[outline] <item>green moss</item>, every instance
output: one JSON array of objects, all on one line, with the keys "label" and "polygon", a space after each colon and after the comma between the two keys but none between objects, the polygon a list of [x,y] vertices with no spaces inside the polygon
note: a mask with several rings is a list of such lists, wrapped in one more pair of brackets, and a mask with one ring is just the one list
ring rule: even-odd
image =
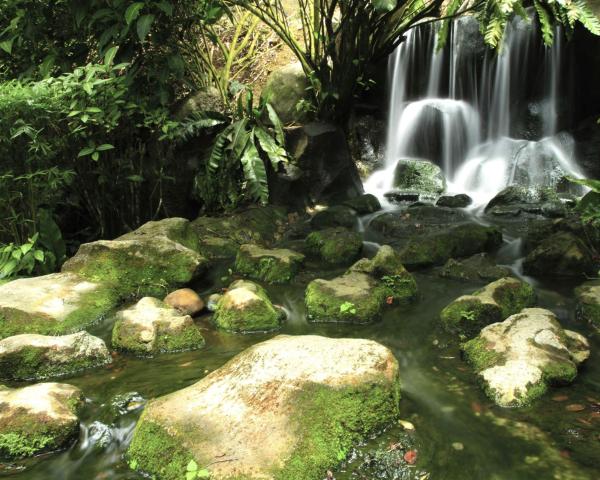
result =
[{"label": "green moss", "polygon": [[486,369],[503,363],[504,360],[502,355],[491,348],[486,341],[480,337],[475,338],[462,344],[462,349],[465,359],[469,362],[476,372],[480,372]]},{"label": "green moss", "polygon": [[205,343],[205,340],[200,330],[196,325],[193,325],[176,334],[168,333],[163,333],[159,330],[157,337],[157,342],[156,349],[161,352],[178,352],[198,349],[203,347]]},{"label": "green moss", "polygon": [[502,319],[505,319],[519,312],[523,309],[534,305],[536,300],[536,295],[532,286],[526,282],[520,282],[508,283],[506,282],[494,290],[493,298],[500,307],[502,312]]},{"label": "green moss", "polygon": [[351,448],[394,421],[399,415],[400,388],[398,382],[392,386],[374,383],[359,389],[353,388],[336,389],[320,385],[314,385],[297,394],[293,401],[298,410],[294,416],[295,422],[295,435],[299,440],[293,453],[281,470],[273,472],[273,477],[277,480],[314,480],[322,477],[325,471],[338,465],[350,453]]},{"label": "green moss", "polygon": [[306,237],[306,245],[311,254],[319,256],[323,260],[328,263],[335,264],[348,264],[356,260],[362,249],[362,239],[360,235],[344,228],[339,227],[313,232]]},{"label": "green moss", "polygon": [[473,296],[456,300],[443,309],[440,316],[443,325],[446,330],[452,333],[459,333],[465,335],[470,338],[479,333],[481,329],[487,325],[503,320],[501,310],[499,306],[492,303],[487,303],[478,298]]},{"label": "green moss", "polygon": [[51,436],[41,435],[30,437],[21,434],[13,433],[0,434],[0,458],[7,458],[11,459],[31,457],[41,452],[52,448],[55,442]]},{"label": "green moss", "polygon": [[271,283],[286,283],[293,279],[297,274],[304,259],[304,256],[289,250],[274,250],[272,251],[249,245],[244,245],[239,251],[236,258],[235,269],[238,272],[249,277]]},{"label": "green moss", "polygon": [[548,384],[555,385],[561,385],[573,383],[577,375],[577,367],[573,362],[567,361],[552,361],[542,367],[543,377]]},{"label": "green moss", "polygon": [[415,279],[407,271],[407,275],[391,275],[382,277],[382,281],[385,287],[385,293],[386,297],[392,297],[394,301],[401,304],[405,304],[414,301],[418,295],[418,288]]}]

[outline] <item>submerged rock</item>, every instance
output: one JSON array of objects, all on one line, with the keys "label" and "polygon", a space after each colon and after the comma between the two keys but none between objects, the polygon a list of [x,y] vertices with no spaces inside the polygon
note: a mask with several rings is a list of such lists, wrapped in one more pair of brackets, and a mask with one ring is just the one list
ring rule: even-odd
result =
[{"label": "submerged rock", "polygon": [[531,252],[526,257],[523,264],[523,272],[529,275],[544,277],[581,277],[587,274],[593,275],[597,270],[597,264],[591,251],[584,242],[573,234],[568,232],[561,232],[552,235],[544,240]]},{"label": "submerged rock", "polygon": [[452,302],[442,310],[440,317],[444,328],[450,332],[462,334],[471,337],[477,334],[484,326],[501,321],[525,308],[533,305],[536,299],[535,291],[528,283],[512,278],[502,278],[471,294],[463,296]]},{"label": "submerged rock", "polygon": [[241,246],[236,259],[235,270],[240,273],[247,276],[270,283],[287,283],[295,277],[304,261],[304,255],[287,249],[266,249],[256,245],[249,244]]},{"label": "submerged rock", "polygon": [[204,339],[199,329],[189,315],[183,315],[174,308],[155,298],[145,297],[132,307],[118,312],[112,334],[112,341],[113,347],[137,354],[145,355],[163,352],[171,352],[198,349],[204,345]]},{"label": "submerged rock", "polygon": [[207,469],[211,479],[252,478],[321,479],[328,468],[332,468],[347,456],[353,446],[387,425],[397,417],[400,392],[397,362],[390,350],[373,341],[356,339],[331,339],[315,336],[279,336],[254,346],[234,358],[224,366],[190,387],[149,402],[139,422],[127,454],[130,464],[142,471],[165,480],[179,480],[191,460]]},{"label": "submerged rock", "polygon": [[311,254],[319,256],[323,260],[328,263],[335,264],[349,264],[355,261],[360,254],[363,245],[361,235],[357,233],[341,227],[337,227],[313,232],[307,236],[306,241],[307,248]]},{"label": "submerged rock", "polygon": [[472,201],[471,197],[465,194],[456,194],[458,195],[447,196],[443,196],[438,199],[435,205],[439,207],[460,208],[465,208],[471,205]]},{"label": "submerged rock", "polygon": [[42,379],[72,374],[82,370],[96,367],[110,363],[112,358],[103,340],[84,332],[80,332],[75,334],[63,336],[45,336],[33,334],[26,334],[10,337],[0,341],[0,378],[15,381]]},{"label": "submerged rock", "polygon": [[491,281],[510,276],[512,271],[507,267],[499,266],[485,253],[480,253],[463,260],[458,260],[452,259],[448,260],[440,272],[440,277],[456,280],[463,280],[467,281],[484,280]]},{"label": "submerged rock", "polygon": [[538,308],[530,308],[510,317],[503,322],[490,325],[484,328],[479,336],[462,345],[466,360],[472,365],[482,382],[487,395],[499,405],[505,407],[517,407],[527,405],[544,394],[550,385],[561,385],[570,383],[576,378],[578,365],[589,357],[589,345],[586,339],[578,333],[563,329],[552,312]]},{"label": "submerged rock", "polygon": [[45,335],[58,335],[77,332],[94,323],[110,311],[118,304],[119,296],[113,286],[90,281],[72,273],[58,273],[39,277],[20,279],[0,285],[0,338],[27,333],[35,333]]},{"label": "submerged rock", "polygon": [[283,319],[283,312],[275,308],[264,289],[255,283],[244,280],[240,280],[231,284],[227,292],[219,299],[213,321],[218,328],[228,331],[241,333],[271,331],[279,328]]},{"label": "submerged rock", "polygon": [[0,454],[0,459],[15,459],[29,457],[42,453],[58,450],[67,446],[77,435],[79,431],[79,420],[77,416],[78,410],[83,404],[83,395],[79,389],[71,385],[54,383],[44,383],[22,388],[12,389],[0,385]]},{"label": "submerged rock", "polygon": [[164,300],[165,304],[177,309],[181,314],[193,316],[198,314],[204,309],[205,305],[203,301],[197,293],[191,289],[187,288],[177,290],[167,295]]},{"label": "submerged rock", "polygon": [[361,215],[364,215],[377,212],[382,208],[378,198],[371,194],[365,194],[358,197],[344,201],[342,204],[351,208]]},{"label": "submerged rock", "polygon": [[582,285],[575,290],[575,295],[577,299],[577,317],[588,322],[599,330],[600,328],[600,282],[594,281]]},{"label": "submerged rock", "polygon": [[436,198],[446,190],[446,181],[443,173],[440,167],[427,160],[419,159],[404,158],[399,160],[395,168],[393,184],[394,188],[400,190],[411,190],[416,191],[423,195]]},{"label": "submerged rock", "polygon": [[63,265],[63,272],[74,272],[93,281],[116,285],[122,297],[134,294],[163,294],[169,287],[185,285],[204,272],[208,264],[206,259],[190,247],[194,245],[193,232],[185,219],[169,219],[159,222],[149,222],[136,231],[111,241],[102,240],[81,245],[76,255]]}]

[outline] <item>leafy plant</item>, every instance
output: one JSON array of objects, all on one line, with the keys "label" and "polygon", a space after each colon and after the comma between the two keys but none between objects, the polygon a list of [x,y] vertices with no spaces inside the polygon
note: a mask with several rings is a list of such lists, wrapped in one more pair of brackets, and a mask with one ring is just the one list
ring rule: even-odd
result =
[{"label": "leafy plant", "polygon": [[196,462],[192,459],[188,464],[186,469],[186,473],[185,480],[205,479],[209,479],[211,476],[209,470],[205,468],[200,468]]},{"label": "leafy plant", "polygon": [[600,225],[600,180],[592,179],[582,179],[571,177],[567,177],[567,180],[575,184],[581,185],[590,189],[591,191],[589,194],[584,196],[578,203],[576,209],[584,222],[597,226]]},{"label": "leafy plant", "polygon": [[22,245],[16,245],[12,243],[4,246],[0,246],[0,280],[10,278],[22,274],[31,275],[38,264],[43,264],[45,260],[45,255],[44,250],[37,248],[38,235],[36,234]]},{"label": "leafy plant", "polygon": [[346,314],[355,315],[357,312],[355,304],[347,301],[348,302],[343,302],[340,306],[340,313],[344,315]]}]

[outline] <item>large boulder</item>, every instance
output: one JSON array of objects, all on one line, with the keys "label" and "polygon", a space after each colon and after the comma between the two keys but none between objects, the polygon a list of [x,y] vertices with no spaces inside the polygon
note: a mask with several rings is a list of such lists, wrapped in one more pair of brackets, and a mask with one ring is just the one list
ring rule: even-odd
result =
[{"label": "large boulder", "polygon": [[70,335],[62,336],[46,336],[34,334],[24,334],[10,337],[0,341],[0,378],[13,381],[34,380],[70,375],[83,370],[93,368],[110,363],[112,358],[103,340],[93,336],[86,332],[81,332]]},{"label": "large boulder", "polygon": [[371,194],[364,194],[364,195],[343,201],[343,205],[351,208],[361,215],[371,214],[381,210],[382,206],[378,198]]},{"label": "large boulder", "polygon": [[266,249],[256,245],[249,244],[241,246],[236,259],[235,270],[240,273],[247,276],[270,283],[287,283],[295,277],[304,261],[304,255],[287,249]]},{"label": "large boulder", "polygon": [[552,312],[538,308],[530,308],[510,317],[503,322],[490,325],[484,328],[479,336],[462,345],[466,360],[473,366],[483,384],[487,395],[499,405],[505,407],[517,407],[527,405],[544,394],[550,385],[563,385],[571,382],[576,378],[578,365],[589,357],[589,345],[586,339],[578,333],[563,329]]},{"label": "large boulder", "polygon": [[91,281],[72,273],[58,273],[39,277],[14,280],[0,286],[0,338],[26,333],[34,333],[46,335],[58,335],[80,331],[98,320],[117,305],[119,297],[113,286]]},{"label": "large boulder", "polygon": [[350,207],[343,205],[337,205],[328,208],[317,213],[313,216],[310,222],[311,227],[318,230],[327,228],[342,227],[353,229],[358,223],[357,213]]},{"label": "large boulder", "polygon": [[195,114],[199,114],[214,113],[223,114],[226,109],[223,99],[218,89],[214,87],[207,87],[207,88],[192,92],[180,105],[175,115],[177,119],[184,120]]},{"label": "large boulder", "polygon": [[445,329],[454,333],[459,333],[468,337],[474,337],[484,326],[501,321],[525,308],[533,305],[536,299],[535,291],[529,284],[513,278],[507,277],[491,283],[470,295],[461,296],[443,309],[440,315],[442,323]]},{"label": "large boulder", "polygon": [[263,288],[255,283],[243,280],[239,280],[231,284],[227,292],[219,299],[213,321],[218,328],[223,330],[240,333],[271,331],[280,328],[284,313],[274,306]]},{"label": "large boulder", "polygon": [[79,389],[71,385],[54,383],[43,383],[22,388],[12,389],[0,385],[0,455],[0,459],[15,459],[29,457],[42,453],[58,450],[67,446],[79,433],[79,420],[77,416],[78,410],[83,406],[83,394]]},{"label": "large boulder", "polygon": [[390,350],[370,340],[352,339],[331,339],[315,336],[279,336],[248,349],[194,385],[149,402],[136,428],[127,456],[129,465],[147,474],[166,480],[180,480],[190,464],[215,480],[238,478],[312,480],[323,477],[328,468],[333,468],[351,452],[352,447],[388,425],[397,418],[400,392],[398,364]]},{"label": "large boulder", "polygon": [[184,351],[201,348],[205,342],[200,330],[189,315],[183,315],[176,309],[155,298],[145,297],[133,306],[117,313],[112,335],[112,344],[114,348],[140,355],[148,355],[156,353]]},{"label": "large boulder", "polygon": [[445,177],[440,167],[429,161],[423,159],[403,158],[398,161],[394,172],[393,187],[398,190],[403,191],[417,191],[422,197],[429,198],[436,198],[442,194],[446,189],[446,182]]},{"label": "large boulder", "polygon": [[497,265],[490,257],[487,253],[480,253],[463,260],[449,259],[440,271],[440,276],[446,278],[454,280],[475,281],[479,280],[492,281],[507,277],[511,275],[511,270],[506,267]]},{"label": "large boulder", "polygon": [[358,115],[354,115],[350,118],[349,133],[349,143],[352,155],[362,178],[366,179],[376,170],[384,167],[387,127],[387,123],[384,119],[376,117],[372,115]]},{"label": "large boulder", "polygon": [[544,277],[579,277],[596,274],[597,268],[597,263],[591,250],[581,239],[568,232],[559,232],[548,237],[544,240],[531,252],[527,255],[523,263],[523,272],[529,275]]},{"label": "large boulder", "polygon": [[[103,240],[81,245],[76,255],[63,265],[63,272],[73,272],[94,281],[116,285],[123,297],[134,294],[157,295],[164,294],[169,287],[185,285],[203,273],[209,262],[192,248],[198,244],[188,222],[181,219],[168,219],[160,222],[150,222],[136,231],[110,241]],[[174,221],[179,221],[177,226],[173,228]],[[183,224],[188,228],[180,228]]]},{"label": "large boulder", "polygon": [[588,322],[600,330],[600,282],[596,281],[592,281],[582,285],[575,290],[575,295],[577,299],[577,316],[578,318]]},{"label": "large boulder", "polygon": [[277,113],[280,119],[284,124],[297,123],[301,123],[306,120],[306,113],[301,107],[301,102],[308,99],[308,91],[310,84],[300,63],[298,62],[277,69],[271,73],[260,96],[271,105]]},{"label": "large boulder", "polygon": [[533,187],[529,188],[517,185],[513,185],[506,188],[500,192],[489,202],[485,208],[485,212],[490,215],[499,216],[517,216],[523,213],[541,215],[552,218],[555,217],[564,217],[567,213],[567,205],[563,202],[554,189],[548,188]]},{"label": "large boulder", "polygon": [[436,206],[440,207],[457,208],[465,208],[472,204],[472,198],[465,194],[457,194],[455,195],[446,195],[439,198],[436,203]]},{"label": "large boulder", "polygon": [[353,231],[340,227],[336,227],[313,232],[306,237],[306,245],[309,252],[314,255],[319,257],[324,261],[331,264],[350,264],[356,260],[360,254],[363,244],[361,235]]}]

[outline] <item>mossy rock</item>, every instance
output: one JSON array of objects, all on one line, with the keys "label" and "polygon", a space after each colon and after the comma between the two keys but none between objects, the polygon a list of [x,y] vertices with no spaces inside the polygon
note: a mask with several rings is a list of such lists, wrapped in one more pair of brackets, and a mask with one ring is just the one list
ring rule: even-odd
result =
[{"label": "mossy rock", "polygon": [[358,258],[362,249],[362,237],[357,233],[341,227],[322,230],[310,233],[306,239],[306,245],[309,252],[314,255],[318,256],[327,263],[334,264],[350,264]]},{"label": "mossy rock", "polygon": [[578,333],[563,329],[554,314],[550,311],[538,308],[530,308],[510,317],[503,322],[495,323],[484,328],[478,336],[462,345],[464,356],[474,369],[483,385],[486,394],[500,406],[507,407],[519,407],[528,405],[541,396],[553,385],[564,385],[572,382],[577,374],[577,367],[589,357],[589,345],[586,339]]},{"label": "mossy rock", "polygon": [[491,251],[502,244],[502,235],[499,229],[495,227],[488,227],[473,223],[460,225],[446,229],[445,231],[411,239],[405,247],[400,252],[403,263],[408,268],[421,268],[442,265],[451,258],[467,257],[478,253]]},{"label": "mossy rock", "polygon": [[361,215],[365,215],[369,214],[374,213],[382,209],[381,204],[377,197],[371,194],[366,194],[344,201],[343,204],[344,205],[351,208]]},{"label": "mossy rock", "polygon": [[328,208],[317,213],[312,217],[310,224],[313,229],[320,230],[328,228],[343,227],[351,229],[357,225],[358,219],[356,211],[347,206],[341,205],[337,205]]},{"label": "mossy rock", "polygon": [[479,280],[494,281],[511,275],[511,271],[508,267],[499,266],[485,253],[480,253],[463,260],[458,260],[452,259],[448,260],[439,273],[441,277],[454,280],[475,281]]},{"label": "mossy rock", "polygon": [[433,197],[437,197],[443,193],[446,189],[446,181],[443,173],[439,166],[427,160],[419,159],[403,158],[398,161],[394,173],[393,185],[395,189],[415,191]]},{"label": "mossy rock", "polygon": [[0,454],[0,460],[11,460],[29,457],[43,453],[55,451],[66,447],[79,434],[79,420],[77,416],[79,409],[83,406],[84,398],[82,392],[72,385],[53,383],[43,383],[22,388],[12,389],[0,385]]},{"label": "mossy rock", "polygon": [[588,322],[596,328],[600,330],[600,282],[596,281],[592,281],[582,285],[575,290],[575,295],[577,299],[577,317],[582,320]]},{"label": "mossy rock", "polygon": [[94,282],[72,273],[58,273],[39,277],[19,279],[0,286],[0,339],[25,333],[32,333],[44,335],[62,335],[80,331],[96,322],[118,305],[119,295],[113,285]]},{"label": "mossy rock", "polygon": [[112,344],[114,348],[142,356],[160,353],[167,353],[199,349],[203,347],[205,342],[200,330],[189,315],[182,315],[174,308],[155,298],[145,297],[132,307],[121,311],[116,314],[112,335]]},{"label": "mossy rock", "polygon": [[277,69],[271,73],[261,94],[261,98],[272,106],[284,124],[297,123],[301,123],[308,119],[306,112],[299,108],[299,104],[304,100],[308,100],[308,92],[310,85],[309,81],[306,76],[300,63],[296,62]]},{"label": "mossy rock", "polygon": [[189,220],[182,218],[173,217],[157,221],[151,221],[144,224],[136,230],[117,238],[116,240],[152,240],[157,237],[165,237],[196,252],[199,248],[199,239]]},{"label": "mossy rock", "polygon": [[87,369],[94,368],[111,363],[112,358],[103,340],[84,332],[80,332],[75,334],[63,336],[45,336],[33,334],[26,334],[10,337],[0,341],[0,379],[14,381],[37,380],[70,375]]},{"label": "mossy rock", "polygon": [[304,255],[298,253],[287,249],[266,249],[256,245],[248,244],[241,246],[237,255],[235,266],[235,271],[252,278],[270,283],[286,283],[290,281],[295,277],[304,261]]},{"label": "mossy rock", "polygon": [[519,312],[524,308],[532,306],[536,299],[535,290],[527,283],[514,278],[506,277],[491,283],[482,289],[471,294],[463,296],[452,302],[442,310],[440,317],[444,328],[453,333],[459,333],[470,338],[477,334],[484,326],[501,321]]},{"label": "mossy rock", "polygon": [[378,281],[368,274],[356,272],[351,272],[331,280],[318,279],[311,282],[307,287],[305,295],[305,302],[309,321],[318,322],[332,322],[362,324],[372,323],[380,317],[386,302],[386,288]]},{"label": "mossy rock", "polygon": [[[126,457],[130,466],[153,477],[165,480],[181,480],[191,461],[205,470],[212,480],[272,478],[278,480],[315,480],[344,460],[353,447],[392,423],[399,414],[400,390],[397,361],[389,350],[373,341],[357,339],[331,339],[314,336],[279,336],[248,349],[194,385],[149,402],[137,426]],[[227,462],[215,462],[214,458],[225,458]]]},{"label": "mossy rock", "polygon": [[465,208],[472,204],[472,198],[465,194],[458,194],[456,195],[448,195],[440,197],[436,202],[436,206],[440,207],[457,208]]},{"label": "mossy rock", "polygon": [[284,315],[282,311],[274,307],[265,290],[260,286],[253,282],[241,280],[231,284],[227,292],[219,299],[213,319],[217,328],[227,331],[238,333],[245,333],[271,331],[280,328]]}]

